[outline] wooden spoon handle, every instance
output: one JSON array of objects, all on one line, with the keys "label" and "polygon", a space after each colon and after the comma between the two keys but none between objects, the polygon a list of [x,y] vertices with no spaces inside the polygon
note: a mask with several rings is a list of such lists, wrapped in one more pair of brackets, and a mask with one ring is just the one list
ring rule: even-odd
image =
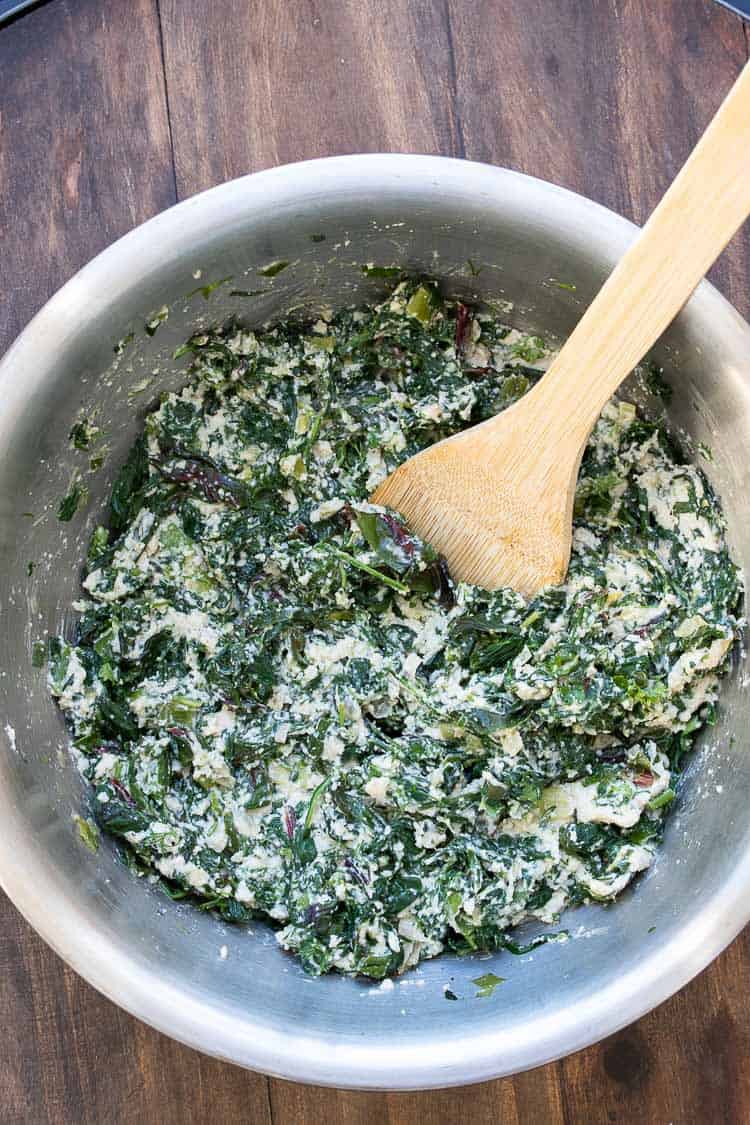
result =
[{"label": "wooden spoon handle", "polygon": [[639,235],[613,271],[534,392],[538,409],[539,438],[559,443],[562,433],[579,440],[582,447],[604,404],[674,318],[710,266],[750,212],[750,66],[748,62],[691,155]]}]

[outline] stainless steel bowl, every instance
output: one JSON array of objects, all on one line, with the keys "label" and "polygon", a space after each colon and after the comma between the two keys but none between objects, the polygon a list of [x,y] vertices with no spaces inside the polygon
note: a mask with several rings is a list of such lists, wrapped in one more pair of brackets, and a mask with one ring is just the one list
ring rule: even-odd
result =
[{"label": "stainless steel bowl", "polygon": [[[36,317],[0,363],[0,626],[0,881],[18,908],[58,953],[105,995],[162,1031],[209,1053],[285,1078],[350,1087],[406,1089],[474,1082],[531,1067],[589,1044],[638,1017],[686,983],[724,947],[750,917],[750,713],[739,659],[724,689],[720,719],[690,762],[658,862],[615,906],[578,909],[562,919],[572,939],[516,958],[506,953],[482,960],[440,957],[395,983],[376,987],[341,977],[307,979],[263,924],[234,929],[179,903],[122,867],[109,840],[93,855],[81,845],[72,816],[86,809],[86,793],[66,752],[65,728],[31,659],[33,642],[47,631],[68,630],[87,538],[105,505],[109,485],[156,393],[179,380],[168,356],[196,325],[235,314],[253,325],[294,310],[366,300],[383,284],[362,274],[361,263],[398,264],[439,277],[455,293],[503,302],[507,318],[518,327],[565,336],[635,233],[632,224],[585,199],[540,181],[486,166],[430,156],[347,156],[284,167],[228,183],[161,214],[115,244],[74,277]],[[689,449],[704,441],[714,452],[705,467],[723,499],[736,557],[750,567],[748,504],[750,412],[750,328],[714,289],[704,283],[656,351],[676,391],[668,415]],[[90,503],[71,523],[59,523],[54,511],[85,456],[71,450],[67,435],[80,409],[96,409],[111,448],[104,468],[89,477]],[[490,970],[507,979],[490,998],[477,998],[473,979]],[[166,303],[170,316],[152,337],[143,332],[144,320]],[[271,282],[256,271],[277,259],[292,263]],[[231,276],[206,297],[196,289]],[[114,345],[136,333],[112,364]],[[268,292],[254,297],[232,296],[231,289]],[[446,1003],[444,985],[460,998]]]}]

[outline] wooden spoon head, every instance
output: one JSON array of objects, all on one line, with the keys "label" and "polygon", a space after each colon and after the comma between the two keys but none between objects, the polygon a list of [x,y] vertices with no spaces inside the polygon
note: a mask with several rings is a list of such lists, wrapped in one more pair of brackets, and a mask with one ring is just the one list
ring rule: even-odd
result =
[{"label": "wooden spoon head", "polygon": [[486,424],[446,439],[410,458],[381,483],[372,496],[373,503],[392,508],[403,515],[412,529],[446,559],[452,578],[492,590],[510,586],[527,597],[564,579],[570,558],[572,510],[578,464],[549,463],[549,458],[529,458],[528,440],[520,444],[512,410]]}]

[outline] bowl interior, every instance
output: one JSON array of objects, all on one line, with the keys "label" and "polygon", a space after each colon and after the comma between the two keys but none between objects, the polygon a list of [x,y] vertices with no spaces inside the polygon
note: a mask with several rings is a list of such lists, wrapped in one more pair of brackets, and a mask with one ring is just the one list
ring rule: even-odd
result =
[{"label": "bowl interior", "polygon": [[[120,242],[76,276],[38,316],[0,364],[0,601],[0,726],[0,881],[33,924],[92,983],[139,1016],[195,1046],[255,1068],[301,1080],[352,1086],[406,1088],[474,1081],[529,1067],[589,1043],[639,1015],[683,984],[715,955],[748,918],[750,761],[743,656],[725,682],[720,717],[690,761],[657,863],[614,906],[580,908],[561,919],[571,938],[520,957],[440,958],[380,987],[336,976],[312,980],[278,948],[268,927],[234,928],[171,900],[145,879],[135,880],[105,839],[95,855],[82,846],[72,815],[86,811],[87,795],[66,750],[66,731],[32,657],[34,643],[48,632],[71,631],[81,564],[92,529],[103,517],[111,482],[157,394],[183,381],[185,361],[172,362],[172,351],[199,326],[238,317],[250,327],[287,315],[367,301],[383,292],[383,281],[363,273],[363,264],[394,265],[438,278],[448,292],[492,304],[511,325],[560,340],[565,337],[634,233],[630,224],[580,197],[509,172],[437,158],[347,157],[278,169],[226,185],[167,212]],[[694,457],[702,443],[713,454],[700,462],[723,500],[736,559],[749,572],[750,534],[745,507],[750,471],[744,451],[750,429],[750,330],[714,290],[704,284],[654,353],[675,391],[667,412],[672,430]],[[105,430],[107,447],[104,465],[91,473],[87,455],[72,449],[67,434],[82,410]],[[89,487],[89,503],[68,524],[57,521],[56,508],[77,473]],[[472,979],[491,970],[506,980],[491,998],[478,998]],[[630,390],[650,411],[665,408],[635,384]],[[165,305],[169,313],[151,336],[144,326]],[[272,278],[258,272],[273,261],[290,263]],[[446,1003],[446,984],[459,1000]]]}]

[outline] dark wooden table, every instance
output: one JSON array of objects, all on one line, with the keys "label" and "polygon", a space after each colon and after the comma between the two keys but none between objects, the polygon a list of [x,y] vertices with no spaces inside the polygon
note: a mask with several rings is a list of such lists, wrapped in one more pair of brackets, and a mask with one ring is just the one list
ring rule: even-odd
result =
[{"label": "dark wooden table", "polygon": [[[0,30],[0,353],[53,291],[97,251],[162,208],[225,179],[279,163],[333,153],[385,150],[441,153],[504,164],[578,190],[641,222],[672,178],[749,54],[750,36],[739,20],[708,0],[52,0]],[[54,1122],[297,1125],[418,1122],[422,1125],[635,1122],[682,1125],[750,1122],[750,929],[681,994],[618,1035],[573,1057],[520,1076],[464,1089],[408,1095],[350,1093],[291,1085],[213,1061],[165,1038],[117,1009],[67,969],[3,898],[0,908],[0,1123]],[[750,232],[736,238],[714,272],[716,283],[746,315],[750,314]]]}]

